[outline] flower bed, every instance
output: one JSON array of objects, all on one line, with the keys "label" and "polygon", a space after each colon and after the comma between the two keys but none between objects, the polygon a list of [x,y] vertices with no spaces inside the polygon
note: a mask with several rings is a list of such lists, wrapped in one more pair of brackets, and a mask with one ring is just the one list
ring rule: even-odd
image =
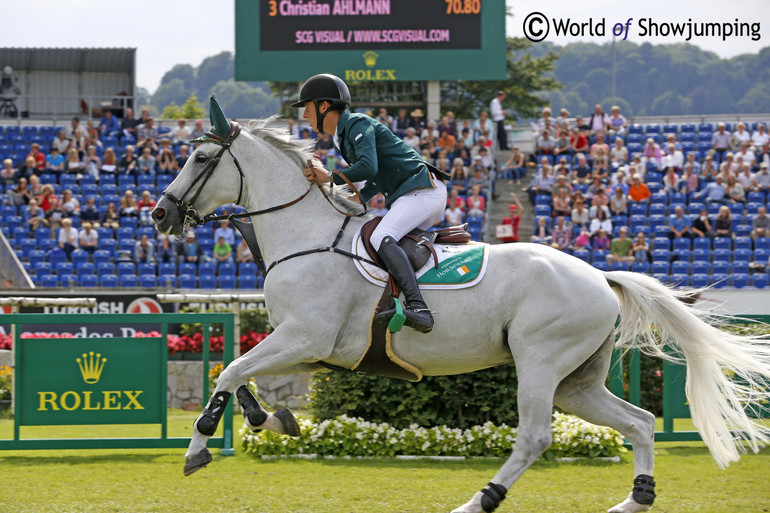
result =
[{"label": "flower bed", "polygon": [[[405,429],[397,429],[385,423],[371,423],[359,418],[351,418],[344,415],[333,419],[316,422],[306,419],[298,419],[302,432],[299,438],[291,438],[268,431],[253,433],[244,425],[239,432],[245,452],[259,456],[313,454],[321,456],[365,456],[392,457],[400,455],[508,457],[513,449],[516,437],[516,428],[505,425],[496,426],[490,423],[468,429],[451,428],[444,426],[426,428],[415,425]],[[612,457],[626,452],[621,435],[612,429],[593,425],[573,416],[554,413],[552,427],[553,443],[543,456],[548,460],[565,457]]]},{"label": "flower bed", "polygon": [[[181,352],[192,353],[201,353],[203,348],[203,335],[199,332],[192,335],[180,335],[168,334],[167,341],[169,355]],[[240,340],[240,350],[242,355],[260,343],[269,333],[263,333],[249,332],[241,335]],[[23,333],[21,338],[73,338],[73,334],[67,333]],[[211,336],[210,337],[210,352],[215,353],[222,353],[224,349],[224,336]],[[13,339],[11,335],[0,335],[0,349],[12,349]],[[155,330],[150,332],[137,332],[134,337],[160,337],[161,333]]]}]

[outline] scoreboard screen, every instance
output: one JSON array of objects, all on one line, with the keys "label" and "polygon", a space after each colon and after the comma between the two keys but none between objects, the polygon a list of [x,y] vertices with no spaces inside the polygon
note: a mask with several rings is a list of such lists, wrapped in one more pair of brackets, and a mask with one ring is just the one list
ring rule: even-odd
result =
[{"label": "scoreboard screen", "polygon": [[300,81],[315,73],[326,72],[336,74],[348,80],[488,80],[506,78],[505,0],[356,0],[235,0],[236,40],[235,70],[237,80]]}]

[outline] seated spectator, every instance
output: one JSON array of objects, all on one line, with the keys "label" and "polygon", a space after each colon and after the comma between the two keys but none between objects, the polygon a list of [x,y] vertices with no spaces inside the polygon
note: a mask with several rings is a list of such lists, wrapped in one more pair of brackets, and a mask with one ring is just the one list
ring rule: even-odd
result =
[{"label": "seated spectator", "polygon": [[611,241],[610,252],[606,256],[606,260],[611,270],[615,262],[624,262],[630,265],[635,261],[634,244],[632,240],[627,237],[628,232],[628,228],[624,226],[619,229],[619,236]]},{"label": "seated spectator", "polygon": [[547,166],[543,166],[539,174],[534,177],[528,190],[530,202],[533,206],[535,203],[535,197],[539,194],[545,194],[550,195],[555,182],[554,177],[549,174],[549,169]]},{"label": "seated spectator", "polygon": [[231,263],[233,262],[232,253],[232,249],[231,245],[226,242],[224,236],[217,237],[217,242],[214,246],[213,251],[213,256],[218,265],[226,262]]},{"label": "seated spectator", "polygon": [[46,160],[46,156],[40,151],[40,146],[37,142],[33,142],[30,147],[30,152],[27,156],[27,158],[32,158],[34,162],[34,166],[36,170],[41,171],[45,169]]},{"label": "seated spectator", "polygon": [[558,217],[571,216],[572,211],[571,204],[571,199],[566,188],[559,188],[557,195],[553,199],[553,216]]},{"label": "seated spectator", "polygon": [[155,200],[152,198],[149,190],[144,190],[140,199],[137,204],[137,208],[139,213],[139,220],[141,225],[152,225],[153,221],[151,217],[151,213],[156,204]]},{"label": "seated spectator", "polygon": [[610,159],[613,164],[619,166],[625,165],[628,161],[628,149],[624,145],[624,140],[620,137],[615,138],[615,145],[610,151]]},{"label": "seated spectator", "polygon": [[159,134],[154,125],[154,118],[148,117],[143,124],[138,125],[137,130],[137,140],[136,147],[141,149],[148,148],[153,152],[157,152],[158,148],[156,140],[157,141]]},{"label": "seated spectator", "polygon": [[726,205],[720,206],[719,212],[714,224],[714,231],[715,237],[728,237],[732,238],[733,234],[732,229],[732,217],[730,209]]},{"label": "seated spectator", "polygon": [[555,183],[551,190],[551,194],[552,198],[557,197],[561,190],[566,190],[567,196],[571,198],[573,192],[573,188],[571,184],[567,180],[565,175],[555,175]]},{"label": "seated spectator", "polygon": [[634,261],[640,263],[649,262],[650,258],[649,244],[647,242],[644,232],[639,232],[633,245],[633,249]]},{"label": "seated spectator", "polygon": [[708,183],[704,189],[694,195],[696,199],[704,198],[706,205],[710,205],[712,203],[726,204],[728,200],[726,193],[726,189],[723,183],[723,179],[721,175],[717,175],[714,182]]},{"label": "seated spectator", "polygon": [[591,244],[593,249],[596,250],[609,251],[611,242],[607,234],[610,232],[602,228],[596,234],[593,238]]},{"label": "seated spectator", "polygon": [[396,136],[402,139],[406,136],[406,132],[410,125],[410,121],[407,115],[407,109],[400,107],[398,115],[393,121],[392,125],[390,126],[392,130]]},{"label": "seated spectator", "polygon": [[61,221],[61,229],[58,236],[58,245],[65,253],[68,260],[71,260],[71,255],[74,250],[79,248],[79,234],[76,228],[73,227],[71,219],[67,218],[63,218]]},{"label": "seated spectator", "polygon": [[102,138],[106,136],[114,137],[118,137],[121,132],[120,125],[116,117],[114,117],[111,110],[105,110],[103,115],[98,126],[98,129],[101,134]]},{"label": "seated spectator", "polygon": [[90,222],[84,222],[79,233],[79,245],[82,250],[92,253],[98,248],[99,240],[98,232],[95,230]]},{"label": "seated spectator", "polygon": [[689,216],[685,216],[683,208],[678,205],[675,209],[675,213],[669,217],[669,238],[673,240],[679,238],[691,238],[692,234],[691,230],[692,224]]},{"label": "seated spectator", "polygon": [[591,207],[589,213],[590,217],[594,218],[598,216],[598,212],[600,211],[604,213],[606,217],[610,217],[609,204],[609,198],[606,193],[604,188],[600,187],[595,195],[591,198]]},{"label": "seated spectator", "polygon": [[316,154],[322,158],[322,159],[326,156],[328,152],[334,148],[334,144],[332,139],[330,135],[325,133],[319,133],[316,141],[315,150]]},{"label": "seated spectator", "polygon": [[570,249],[572,242],[572,228],[565,223],[565,218],[563,215],[559,215],[556,219],[556,225],[552,231],[552,241],[551,246],[562,251]]},{"label": "seated spectator", "polygon": [[225,220],[221,220],[213,235],[214,239],[217,240],[221,237],[223,237],[226,243],[232,246],[235,242],[235,231],[230,225],[229,221]]},{"label": "seated spectator", "polygon": [[478,185],[479,191],[489,189],[489,183],[487,179],[485,174],[485,170],[480,165],[480,159],[478,159],[474,162],[474,166],[472,170],[472,176],[466,183],[468,190],[471,190]]},{"label": "seated spectator", "polygon": [[695,219],[692,224],[692,232],[695,237],[702,237],[713,238],[714,234],[713,228],[708,216],[707,208],[701,208],[698,218]]},{"label": "seated spectator", "polygon": [[601,149],[598,154],[599,156],[593,163],[592,178],[599,178],[602,184],[609,184],[609,168],[608,163],[605,157],[601,155]]},{"label": "seated spectator", "polygon": [[29,178],[33,175],[39,172],[36,164],[34,158],[30,156],[25,159],[24,164],[21,165],[18,170],[18,174],[20,177]]},{"label": "seated spectator", "polygon": [[606,144],[603,133],[596,133],[596,142],[590,146],[589,157],[594,164],[598,158],[599,159],[602,157],[608,157],[610,153],[610,149],[608,144]]},{"label": "seated spectator", "polygon": [[[52,206],[52,199],[59,199],[54,193],[54,189],[50,184],[46,184],[41,187],[41,191],[40,195],[37,199],[40,206],[44,212],[48,212]],[[58,206],[58,200],[56,205]]]},{"label": "seated spectator", "polygon": [[604,132],[612,128],[610,121],[610,116],[603,112],[601,105],[597,104],[593,112],[587,121],[588,129],[593,133],[598,135],[599,133],[604,134]]},{"label": "seated spectator", "polygon": [[250,262],[254,262],[253,255],[245,239],[242,238],[238,245],[236,249],[236,260],[238,264]]},{"label": "seated spectator", "polygon": [[86,154],[83,158],[84,174],[92,176],[98,180],[99,176],[99,172],[102,166],[102,159],[97,154],[95,145],[89,145],[87,148]]},{"label": "seated spectator", "polygon": [[64,219],[68,217],[66,212],[59,204],[58,196],[51,196],[49,200],[49,209],[45,212],[47,223],[51,230],[52,235],[55,235],[55,230],[61,226]]},{"label": "seated spectator", "polygon": [[95,198],[91,196],[86,199],[86,203],[87,201],[85,208],[81,208],[80,215],[81,222],[90,222],[93,228],[97,228],[100,226],[101,216],[99,209],[95,206]]},{"label": "seated spectator", "polygon": [[127,145],[125,148],[125,154],[118,165],[118,172],[121,174],[138,174],[138,162],[135,153],[135,147],[131,145]]},{"label": "seated spectator", "polygon": [[73,196],[72,190],[67,189],[62,193],[62,198],[60,204],[67,214],[67,217],[79,216],[81,209],[79,201]]},{"label": "seated spectator", "polygon": [[136,199],[132,190],[129,189],[125,191],[124,196],[120,200],[120,206],[119,210],[120,216],[125,216],[138,217],[138,204]]},{"label": "seated spectator", "polygon": [[557,165],[554,170],[554,176],[558,177],[559,176],[563,176],[569,180],[571,172],[570,167],[567,160],[567,157],[561,157]]},{"label": "seated spectator", "polygon": [[622,187],[618,186],[615,189],[614,193],[611,197],[609,205],[611,215],[627,215],[628,209],[627,200],[626,196],[623,192]]},{"label": "seated spectator", "polygon": [[680,192],[688,195],[694,192],[698,192],[698,183],[699,185],[698,175],[693,172],[693,167],[689,162],[684,165],[684,172],[680,180],[679,184],[679,188]]},{"label": "seated spectator", "polygon": [[447,203],[447,207],[452,207],[450,206],[457,205],[461,210],[465,211],[465,203],[464,198],[461,198],[457,189],[450,189],[448,194]]},{"label": "seated spectator", "polygon": [[610,133],[616,135],[622,135],[625,133],[628,126],[628,122],[626,118],[620,113],[620,106],[611,106],[611,113],[608,122],[607,127]]},{"label": "seated spectator", "polygon": [[754,177],[757,191],[760,192],[766,193],[770,192],[770,173],[768,170],[769,163],[762,161],[759,166],[760,170],[756,173]]},{"label": "seated spectator", "polygon": [[461,158],[457,157],[452,161],[454,162],[450,171],[450,179],[447,185],[448,189],[456,188],[460,192],[464,192],[468,186],[466,185],[468,177],[467,171]]},{"label": "seated spectator", "polygon": [[543,130],[540,137],[538,138],[535,152],[537,156],[546,155],[552,155],[555,150],[555,140],[551,136],[550,131],[547,130]]},{"label": "seated spectator", "polygon": [[66,155],[70,148],[71,144],[71,140],[66,136],[66,129],[60,128],[57,133],[53,140],[51,145],[51,149],[56,148],[60,155]]},{"label": "seated spectator", "polygon": [[592,249],[590,235],[588,231],[587,227],[581,227],[580,232],[575,239],[574,246],[575,251],[589,251]]},{"label": "seated spectator", "polygon": [[745,204],[746,200],[745,191],[742,185],[736,180],[735,176],[730,175],[732,176],[728,176],[727,181],[726,192],[730,203],[736,203]]},{"label": "seated spectator", "polygon": [[116,175],[119,171],[117,158],[114,150],[112,147],[108,147],[104,153],[104,159],[100,168],[99,173],[101,174]]},{"label": "seated spectator", "polygon": [[747,163],[743,163],[740,167],[740,172],[736,177],[736,181],[741,184],[745,192],[752,192],[756,190],[756,182],[754,173],[751,172],[751,165]]},{"label": "seated spectator", "polygon": [[148,175],[155,176],[156,160],[152,154],[152,151],[150,147],[144,147],[141,155],[137,160],[137,164],[135,168],[135,175]]},{"label": "seated spectator", "polygon": [[55,146],[51,148],[50,154],[46,156],[46,168],[47,172],[51,172],[57,174],[61,174],[64,170],[64,166],[65,162],[64,157],[60,154],[58,149]]},{"label": "seated spectator", "polygon": [[559,135],[555,142],[555,145],[553,153],[555,158],[571,156],[573,152],[570,146],[569,134],[568,130],[560,130]]},{"label": "seated spectator", "polygon": [[757,208],[757,213],[752,220],[752,228],[751,237],[754,239],[763,237],[767,237],[770,233],[770,218],[766,214],[766,206],[761,206]]},{"label": "seated spectator", "polygon": [[171,239],[172,236],[161,235],[158,240],[158,243],[155,250],[155,258],[158,263],[176,263],[176,253],[175,246]]},{"label": "seated spectator", "polygon": [[646,169],[651,166],[656,169],[660,169],[662,165],[663,154],[660,147],[652,138],[648,138],[645,145],[641,162],[644,168]]},{"label": "seated spectator", "polygon": [[612,233],[613,226],[611,221],[606,213],[604,209],[599,209],[596,216],[591,220],[589,230],[589,234],[593,237],[597,235],[602,229],[607,233]]},{"label": "seated spectator", "polygon": [[34,234],[35,231],[42,226],[48,227],[49,223],[45,215],[45,212],[39,207],[36,198],[30,199],[28,207],[23,217],[23,218],[29,227],[30,233]]},{"label": "seated spectator", "polygon": [[143,234],[140,239],[135,243],[134,250],[134,261],[136,264],[143,263],[154,263],[155,253],[154,243],[149,238],[147,234]]},{"label": "seated spectator", "polygon": [[33,194],[28,185],[28,182],[26,178],[20,177],[15,187],[11,190],[6,190],[7,198],[7,204],[14,206],[21,206],[29,203],[33,199],[37,200],[37,195]]},{"label": "seated spectator", "polygon": [[485,217],[486,206],[484,197],[480,195],[481,187],[480,185],[476,185],[471,188],[471,195],[466,200],[468,216],[471,217]]},{"label": "seated spectator", "polygon": [[112,228],[114,232],[115,230],[120,227],[120,216],[116,208],[116,205],[112,202],[110,202],[107,207],[105,213],[102,218],[102,226]]},{"label": "seated spectator", "polygon": [[487,172],[495,168],[495,163],[494,159],[491,155],[487,148],[482,146],[478,150],[477,156],[480,157],[481,164]]},{"label": "seated spectator", "polygon": [[739,170],[739,166],[737,161],[736,161],[732,152],[727,152],[725,155],[724,160],[719,166],[719,172],[724,176],[732,175],[736,174]]},{"label": "seated spectator", "polygon": [[378,193],[378,194],[371,198],[370,203],[369,213],[373,216],[384,216],[388,211],[385,199],[382,193]]},{"label": "seated spectator", "polygon": [[666,167],[666,172],[663,178],[663,192],[665,192],[666,196],[679,192],[679,183],[680,179],[676,172],[675,168],[672,166]]},{"label": "seated spectator", "polygon": [[186,142],[190,139],[191,129],[186,124],[186,120],[183,118],[179,118],[177,121],[177,126],[173,127],[167,135],[170,141],[174,144],[180,144]]},{"label": "seated spectator", "polygon": [[544,217],[539,217],[537,221],[537,225],[531,238],[531,242],[541,244],[550,245],[551,241],[551,233],[550,229],[547,224],[547,219]]},{"label": "seated spectator", "polygon": [[588,227],[590,220],[589,214],[589,210],[585,208],[585,203],[583,199],[576,199],[574,207],[571,212],[571,220],[573,225],[578,226],[584,227]]},{"label": "seated spectator", "polygon": [[3,159],[3,168],[0,172],[0,180],[2,183],[2,185],[14,185],[17,181],[18,175],[17,171],[13,166],[13,161],[9,158]]},{"label": "seated spectator", "polygon": [[419,152],[420,151],[421,139],[416,133],[415,129],[412,127],[406,128],[406,136],[402,140],[407,144]]},{"label": "seated spectator", "polygon": [[175,169],[177,173],[183,168],[187,161],[189,157],[189,149],[188,145],[184,144],[179,147],[179,153],[175,159],[176,163]]},{"label": "seated spectator", "polygon": [[573,184],[590,184],[592,180],[592,170],[588,163],[584,153],[578,153],[577,158],[578,162],[572,172],[572,180]]},{"label": "seated spectator", "polygon": [[578,126],[572,127],[570,138],[570,148],[573,154],[585,154],[589,152],[590,148],[586,137]]},{"label": "seated spectator", "polygon": [[186,234],[186,238],[178,244],[177,253],[180,262],[193,263],[197,264],[204,260],[201,245],[197,242],[195,232],[189,229]]},{"label": "seated spectator", "polygon": [[443,134],[440,130],[440,135],[437,141],[437,146],[441,149],[451,153],[454,149],[456,144],[456,138],[453,134],[448,131],[444,131]]},{"label": "seated spectator", "polygon": [[683,168],[684,162],[684,157],[681,151],[676,149],[675,144],[669,143],[666,147],[666,152],[664,156],[661,161],[661,166],[664,168],[673,167],[676,172],[681,172]]},{"label": "seated spectator", "polygon": [[751,138],[743,122],[739,122],[736,126],[736,131],[732,134],[731,141],[731,147],[733,150],[737,150],[742,142],[749,142]]},{"label": "seated spectator", "polygon": [[[196,139],[202,137],[206,131],[203,126],[203,122],[202,119],[195,119],[194,126],[190,134],[190,139]],[[289,134],[295,137],[299,137],[299,132],[298,127],[293,126],[294,119],[289,117]]]},{"label": "seated spectator", "polygon": [[68,173],[75,174],[78,179],[81,177],[85,169],[85,165],[80,159],[79,154],[77,149],[73,148],[68,151],[68,157],[65,163],[65,171]]},{"label": "seated spectator", "polygon": [[444,210],[445,211],[444,216],[447,226],[456,226],[462,224],[464,215],[463,211],[456,203]]},{"label": "seated spectator", "polygon": [[756,161],[756,156],[752,150],[751,152],[750,146],[748,142],[742,142],[740,146],[740,151],[734,156],[739,165],[745,164],[749,164],[750,168],[754,166]]},{"label": "seated spectator", "polygon": [[134,116],[133,110],[130,108],[126,108],[125,113],[122,120],[120,124],[121,130],[120,138],[122,139],[127,137],[133,140],[137,139],[136,138],[136,129],[140,122],[140,120],[136,119]]}]

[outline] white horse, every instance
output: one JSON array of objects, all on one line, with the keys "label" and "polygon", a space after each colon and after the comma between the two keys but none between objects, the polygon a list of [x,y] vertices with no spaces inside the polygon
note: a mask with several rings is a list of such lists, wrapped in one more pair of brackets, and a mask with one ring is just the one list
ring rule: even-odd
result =
[{"label": "white horse", "polygon": [[[437,314],[435,329],[428,335],[406,329],[393,335],[393,351],[427,375],[444,375],[470,372],[513,361],[517,365],[519,423],[515,450],[489,484],[453,513],[492,512],[519,477],[550,446],[553,404],[594,424],[613,427],[630,441],[634,450],[634,484],[628,497],[608,511],[615,513],[646,511],[654,501],[653,460],[654,416],[613,395],[604,387],[613,347],[638,349],[670,360],[652,331],[683,357],[687,365],[687,394],[695,424],[720,468],[736,461],[747,446],[755,451],[768,440],[767,433],[744,413],[743,403],[765,400],[770,379],[770,348],[762,341],[725,333],[705,322],[702,315],[679,300],[681,295],[645,275],[627,272],[602,272],[571,256],[538,244],[491,245],[486,277],[474,287],[450,291],[425,290],[426,301]],[[284,130],[267,126],[271,120],[256,121],[238,135],[212,100],[213,133],[194,152],[152,212],[159,232],[181,234],[186,222],[234,201],[251,211],[270,210],[251,217],[264,260],[268,265],[298,252],[330,246],[339,232],[343,217],[332,208],[319,190],[308,183],[301,169],[312,154],[306,142],[290,140]],[[365,351],[373,309],[382,289],[366,281],[355,269],[352,259],[331,252],[316,252],[282,261],[270,271],[263,286],[270,320],[275,329],[262,343],[230,364],[220,376],[212,400],[197,421],[187,455],[189,474],[212,460],[206,446],[209,435],[200,432],[202,418],[217,421],[230,394],[256,375],[328,370],[320,362],[350,369]],[[270,415],[254,428],[293,433],[292,418]],[[353,217],[338,247],[349,249],[353,235],[365,220]],[[731,371],[743,378],[741,382],[731,381]]]}]

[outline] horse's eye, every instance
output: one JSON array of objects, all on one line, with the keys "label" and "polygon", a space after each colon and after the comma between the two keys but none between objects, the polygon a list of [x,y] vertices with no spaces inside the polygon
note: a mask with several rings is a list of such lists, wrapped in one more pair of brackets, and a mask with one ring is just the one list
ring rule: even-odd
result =
[{"label": "horse's eye", "polygon": [[203,163],[207,161],[208,160],[208,156],[202,153],[198,153],[195,158],[196,162],[201,163]]}]

